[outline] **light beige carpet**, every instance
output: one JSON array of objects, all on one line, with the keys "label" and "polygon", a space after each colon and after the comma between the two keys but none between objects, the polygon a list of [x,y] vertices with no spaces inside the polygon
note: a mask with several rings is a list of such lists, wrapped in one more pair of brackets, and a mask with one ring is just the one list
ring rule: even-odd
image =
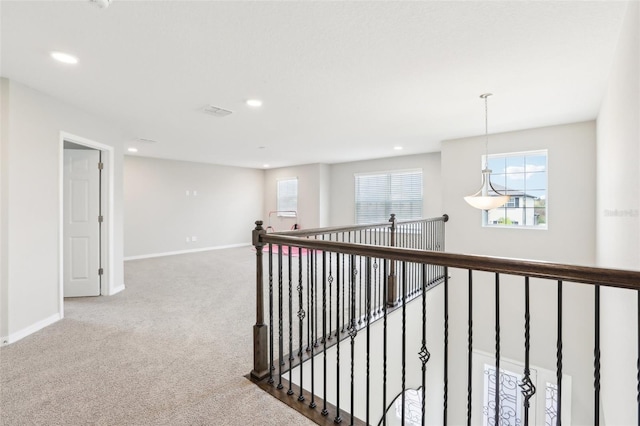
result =
[{"label": "light beige carpet", "polygon": [[0,350],[0,425],[311,425],[310,421],[259,389],[243,377],[252,369],[252,326],[255,320],[255,252],[248,247],[125,262],[125,291],[110,297],[65,299],[65,319]]}]

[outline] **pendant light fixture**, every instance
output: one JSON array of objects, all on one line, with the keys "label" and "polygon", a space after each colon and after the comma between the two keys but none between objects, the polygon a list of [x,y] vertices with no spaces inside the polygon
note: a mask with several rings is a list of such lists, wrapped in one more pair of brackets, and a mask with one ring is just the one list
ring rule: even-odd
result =
[{"label": "pendant light fixture", "polygon": [[490,180],[490,176],[492,172],[488,167],[488,105],[487,98],[493,94],[490,93],[486,93],[479,96],[485,101],[485,160],[484,167],[482,171],[482,186],[475,194],[464,197],[465,201],[470,205],[475,208],[483,210],[489,210],[497,208],[505,204],[511,198],[507,195],[504,195],[498,192],[492,185]]}]

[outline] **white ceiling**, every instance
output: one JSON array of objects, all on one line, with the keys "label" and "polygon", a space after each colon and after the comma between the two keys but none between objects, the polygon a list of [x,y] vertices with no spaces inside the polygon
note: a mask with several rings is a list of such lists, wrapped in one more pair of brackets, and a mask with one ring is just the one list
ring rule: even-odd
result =
[{"label": "white ceiling", "polygon": [[[487,91],[495,94],[489,101],[489,131],[498,132],[595,119],[601,101],[627,2],[609,1],[420,1],[330,1],[236,2],[206,1],[138,1],[116,0],[105,10],[87,1],[1,1],[1,74],[100,116],[122,129],[123,147],[138,146],[138,155],[261,168],[266,162],[273,167],[311,163],[332,163],[440,150],[440,141],[484,133],[484,103],[478,96]],[[81,60],[75,67],[56,63],[48,55],[54,49],[74,54]],[[217,118],[201,112],[208,103],[234,112],[226,118]],[[243,103],[250,98],[261,98],[265,104],[257,110]],[[134,141],[140,137],[158,141],[152,144]]]}]

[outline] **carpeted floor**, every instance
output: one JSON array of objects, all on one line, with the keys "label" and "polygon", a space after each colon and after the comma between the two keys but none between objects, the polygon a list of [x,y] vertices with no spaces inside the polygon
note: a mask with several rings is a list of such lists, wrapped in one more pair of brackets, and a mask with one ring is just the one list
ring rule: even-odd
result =
[{"label": "carpeted floor", "polygon": [[0,425],[274,425],[278,424],[309,425],[313,423],[256,387],[244,377],[252,368],[252,326],[255,321],[255,252],[248,247],[125,262],[125,291],[110,297],[65,299],[65,319],[0,350]]}]

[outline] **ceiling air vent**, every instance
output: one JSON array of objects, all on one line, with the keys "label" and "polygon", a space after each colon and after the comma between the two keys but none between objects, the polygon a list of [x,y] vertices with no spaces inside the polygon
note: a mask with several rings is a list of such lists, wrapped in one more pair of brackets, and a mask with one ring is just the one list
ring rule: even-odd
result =
[{"label": "ceiling air vent", "polygon": [[147,143],[158,143],[156,142],[158,141],[146,138],[144,138],[140,137],[136,139],[136,142]]},{"label": "ceiling air vent", "polygon": [[214,116],[219,117],[225,117],[231,114],[233,112],[222,108],[216,107],[212,105],[209,105],[204,108],[204,112],[205,112]]}]

